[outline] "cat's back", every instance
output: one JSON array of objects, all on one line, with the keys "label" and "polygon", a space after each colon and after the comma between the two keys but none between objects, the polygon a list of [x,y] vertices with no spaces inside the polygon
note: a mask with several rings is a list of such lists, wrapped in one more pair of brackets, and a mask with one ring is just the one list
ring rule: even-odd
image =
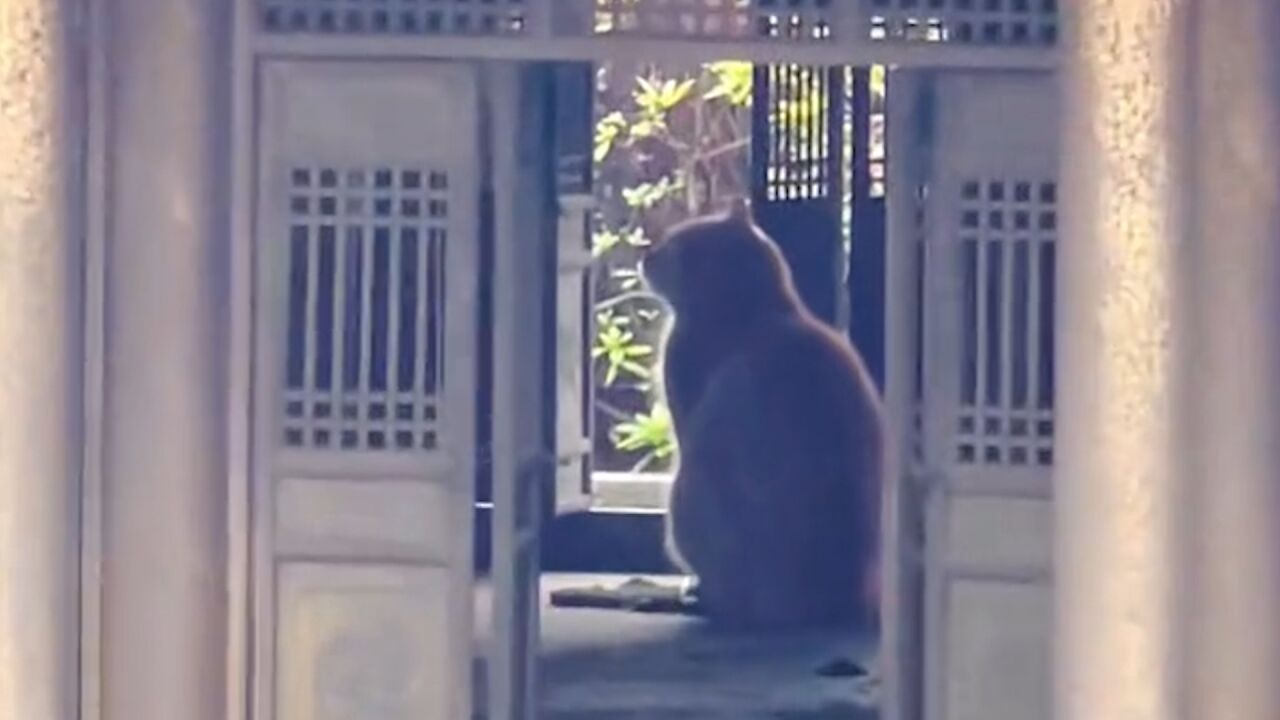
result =
[{"label": "cat's back", "polygon": [[831,440],[842,441],[851,434],[861,444],[875,435],[878,439],[881,409],[876,390],[861,358],[846,340],[814,319],[803,314],[797,314],[760,327],[747,351],[752,372],[769,408],[784,417],[794,426],[799,422],[809,433],[820,432],[822,423],[835,435]]}]

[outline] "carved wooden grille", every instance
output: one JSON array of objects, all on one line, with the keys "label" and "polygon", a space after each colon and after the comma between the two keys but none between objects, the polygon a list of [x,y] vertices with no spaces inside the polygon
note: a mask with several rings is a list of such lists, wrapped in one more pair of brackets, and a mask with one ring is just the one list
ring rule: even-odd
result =
[{"label": "carved wooden grille", "polygon": [[751,164],[754,217],[778,244],[790,266],[795,284],[803,300],[816,315],[831,324],[837,323],[842,244],[841,224],[846,170],[842,145],[845,134],[843,92],[844,68],[788,64],[756,66],[753,74]]},{"label": "carved wooden grille", "polygon": [[1059,44],[1061,21],[1059,0],[255,0],[258,26],[269,34],[443,36],[467,37],[572,38],[620,36],[668,40],[713,41],[827,45],[857,38],[874,42],[948,43],[990,48],[1052,48]]},{"label": "carved wooden grille", "polygon": [[292,448],[386,451],[426,451],[436,448],[437,400],[444,377],[444,257],[449,233],[448,174],[425,168],[365,168],[295,167],[289,177],[287,317],[284,359],[283,443]]},{"label": "carved wooden grille", "polygon": [[1058,0],[863,0],[866,5],[870,38],[878,41],[945,42],[991,46],[1054,46],[1058,42],[1060,22]]},{"label": "carved wooden grille", "polygon": [[662,37],[698,37],[732,39],[826,40],[833,36],[832,0],[596,0],[593,30],[594,34],[617,34]]},{"label": "carved wooden grille", "polygon": [[753,85],[756,122],[753,128],[753,163],[756,183],[766,202],[803,201],[824,198],[839,199],[843,184],[840,179],[842,152],[841,143],[844,133],[841,98],[844,75],[842,68],[822,68],[794,65],[766,65],[755,69]]},{"label": "carved wooden grille", "polygon": [[1057,189],[1055,183],[1016,179],[971,179],[962,184],[959,232],[962,284],[962,346],[960,357],[960,411],[956,433],[957,459],[961,462],[1017,466],[1052,465],[1054,421],[1054,281],[1057,226]]},{"label": "carved wooden grille", "polygon": [[392,34],[399,35],[520,35],[526,31],[528,9],[526,0],[259,0],[259,19],[264,30],[275,33]]}]

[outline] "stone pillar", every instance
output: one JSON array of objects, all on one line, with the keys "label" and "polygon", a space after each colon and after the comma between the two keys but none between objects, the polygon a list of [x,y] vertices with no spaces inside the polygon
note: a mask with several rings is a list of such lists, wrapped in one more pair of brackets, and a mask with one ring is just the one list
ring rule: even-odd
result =
[{"label": "stone pillar", "polygon": [[1280,717],[1280,488],[1280,238],[1280,47],[1280,5],[1273,0],[1199,0],[1188,24],[1194,29],[1189,83],[1195,94],[1190,98],[1192,169],[1187,185],[1191,236],[1184,270],[1187,343],[1180,355],[1179,393],[1187,426],[1184,443],[1185,503],[1180,567],[1185,573],[1178,624],[1185,632],[1183,717],[1192,720],[1273,720]]},{"label": "stone pillar", "polygon": [[74,720],[77,712],[78,479],[80,467],[80,237],[82,213],[79,158],[83,140],[82,69],[73,31],[80,7],[76,2],[52,0],[6,0],[0,4],[0,717]]},{"label": "stone pillar", "polygon": [[107,21],[109,70],[107,166],[111,200],[105,262],[103,483],[102,720],[226,720],[227,488],[225,406],[227,402],[228,216],[230,5],[216,0],[113,0]]},{"label": "stone pillar", "polygon": [[1277,671],[1277,506],[1274,477],[1280,364],[1275,353],[1277,234],[1280,229],[1276,110],[1280,107],[1273,3],[1269,0],[1084,0],[1075,4],[1066,73],[1063,240],[1060,244],[1059,450],[1056,477],[1056,720],[1269,720],[1280,716],[1272,679]]}]

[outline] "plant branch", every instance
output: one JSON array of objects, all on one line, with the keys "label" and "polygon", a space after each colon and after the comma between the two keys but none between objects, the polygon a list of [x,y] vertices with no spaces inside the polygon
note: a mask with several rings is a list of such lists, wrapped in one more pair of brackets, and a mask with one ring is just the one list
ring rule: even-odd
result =
[{"label": "plant branch", "polygon": [[648,291],[637,290],[633,291],[628,291],[602,301],[598,301],[594,306],[594,310],[599,312],[608,310],[631,301],[642,300],[650,300],[657,303],[661,303],[661,299],[655,294]]}]

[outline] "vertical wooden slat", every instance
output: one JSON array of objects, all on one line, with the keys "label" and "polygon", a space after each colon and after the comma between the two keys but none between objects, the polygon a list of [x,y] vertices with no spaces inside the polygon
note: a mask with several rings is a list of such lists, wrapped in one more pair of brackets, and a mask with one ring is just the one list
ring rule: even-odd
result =
[{"label": "vertical wooden slat", "polygon": [[[376,236],[379,225],[375,211],[371,213],[362,238],[362,251],[360,299],[360,369],[358,386],[356,390],[357,404],[359,416],[355,424],[358,429],[357,448],[368,448],[371,425],[369,418],[369,410],[371,402],[371,381],[373,370],[373,326],[372,311],[374,292],[373,282],[375,259]],[[376,181],[374,169],[366,180],[372,189]],[[376,190],[371,189],[369,201],[371,211],[377,195]]]},{"label": "vertical wooden slat", "polygon": [[[979,349],[981,342],[978,332],[979,298],[981,288],[978,269],[980,262],[979,250],[980,240],[976,237],[966,237],[961,240],[959,248],[959,263],[962,273],[959,281],[962,294],[960,306],[960,331],[957,336],[961,344],[961,354],[959,396],[959,406],[964,412],[972,411],[979,405],[978,382],[981,367]],[[925,303],[921,302],[920,314],[923,322],[926,312]],[[942,315],[940,307],[936,315]],[[921,242],[923,251],[925,243]]]},{"label": "vertical wooden slat", "polygon": [[427,303],[423,319],[426,329],[423,340],[424,348],[422,359],[424,394],[431,398],[434,404],[438,389],[439,370],[438,366],[439,322],[439,283],[438,279],[439,267],[438,246],[440,229],[433,224],[428,230],[428,241],[424,249],[424,280],[426,288],[424,295]]},{"label": "vertical wooden slat", "polygon": [[334,248],[335,258],[332,285],[333,305],[332,318],[333,328],[331,336],[331,383],[330,396],[332,424],[333,428],[331,442],[340,448],[342,430],[345,424],[342,415],[343,388],[346,375],[345,330],[347,297],[346,299],[347,245],[346,229],[351,221],[346,212],[350,191],[346,184],[346,173],[334,168],[338,175],[334,191],[337,204],[336,214],[332,219],[334,226]]},{"label": "vertical wooden slat", "polygon": [[[433,369],[433,363],[428,353],[431,347],[428,337],[431,327],[428,317],[428,313],[431,306],[428,295],[434,290],[433,283],[429,282],[429,274],[432,269],[430,256],[434,233],[431,220],[428,216],[421,229],[414,260],[416,269],[418,293],[415,302],[415,327],[413,357],[415,371],[412,391],[415,399],[415,416],[425,419],[423,404],[435,402],[429,389],[434,387],[428,375]],[[430,170],[425,182],[430,183]]]},{"label": "vertical wooden slat", "polygon": [[[990,248],[990,240],[981,228],[974,228],[976,239],[975,296],[975,326],[964,331],[974,333],[974,356],[976,361],[975,404],[974,408],[976,437],[983,437],[985,415],[987,410],[988,352],[988,279]],[[985,451],[980,442],[975,449],[975,461],[981,463]],[[975,204],[975,210],[980,213],[978,223],[982,223],[981,214],[984,209],[981,204]]]},{"label": "vertical wooden slat", "polygon": [[[397,404],[400,396],[400,364],[399,360],[401,271],[403,231],[413,226],[414,221],[403,214],[403,202],[414,195],[406,189],[404,181],[404,170],[398,170],[393,179],[393,211],[398,217],[388,238],[387,261],[387,281],[385,291],[387,295],[385,364],[387,417],[388,434],[387,447],[396,447]],[[426,212],[428,208],[422,207],[419,212]]]},{"label": "vertical wooden slat", "polygon": [[1041,416],[1038,408],[1039,380],[1043,349],[1040,342],[1041,324],[1041,254],[1046,246],[1038,231],[1033,231],[1029,239],[1028,252],[1028,318],[1026,343],[1027,363],[1027,396],[1026,405],[1028,421],[1028,437],[1036,438],[1036,420]]},{"label": "vertical wooden slat", "polygon": [[442,387],[447,381],[446,376],[448,348],[443,346],[444,328],[447,321],[447,275],[444,270],[447,259],[450,235],[446,226],[442,225],[438,235],[437,258],[437,269],[438,299],[436,308],[438,332],[441,339],[437,346],[434,358],[437,370],[436,374],[438,387]]},{"label": "vertical wooden slat", "polygon": [[307,248],[305,317],[303,339],[304,366],[303,385],[306,401],[302,420],[303,426],[303,445],[311,445],[314,440],[315,421],[314,402],[317,398],[316,355],[318,347],[317,319],[319,300],[319,278],[320,258],[319,225],[316,221],[316,204],[318,197],[314,189],[319,180],[317,169],[312,169],[311,185],[308,190],[308,216],[303,224],[307,229]]},{"label": "vertical wooden slat", "polygon": [[[1013,441],[1010,431],[1010,421],[1014,417],[1015,409],[1013,396],[1014,306],[1017,299],[1014,295],[1014,275],[1016,271],[1016,244],[1009,234],[1010,218],[1005,214],[1005,232],[999,241],[1003,248],[1003,263],[1001,267],[1001,323],[999,345],[1001,360],[999,377],[1000,389],[999,406],[1001,449],[1000,463],[1005,464],[1009,463],[1011,445]],[[1010,190],[1006,185],[1006,193]]]}]

